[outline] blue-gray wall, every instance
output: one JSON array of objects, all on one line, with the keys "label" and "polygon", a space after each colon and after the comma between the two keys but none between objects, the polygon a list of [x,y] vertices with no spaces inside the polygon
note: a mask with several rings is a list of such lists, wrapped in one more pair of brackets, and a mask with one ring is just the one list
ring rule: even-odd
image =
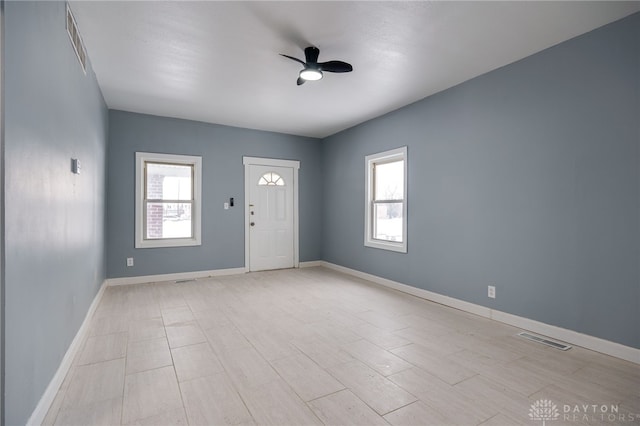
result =
[{"label": "blue-gray wall", "polygon": [[[453,297],[635,347],[640,346],[640,13],[566,42],[324,140],[324,260]],[[365,155],[404,145],[408,145],[408,254],[401,254],[363,247]],[[487,299],[487,285],[496,285],[497,299]]]},{"label": "blue-gray wall", "polygon": [[[299,176],[300,261],[319,260],[322,243],[322,164],[321,141],[317,139],[237,128],[233,127],[111,110],[109,116],[108,186],[107,218],[108,222],[107,251],[107,273],[109,278],[210,270],[244,267],[244,175],[243,156],[268,157],[301,161]],[[136,151],[202,156],[203,167],[202,202],[202,245],[194,247],[134,249],[135,189],[135,155]],[[224,211],[222,204],[232,196],[236,206]],[[134,267],[126,267],[126,257],[134,257]]]},{"label": "blue-gray wall", "polygon": [[[5,177],[6,331],[5,423],[9,425],[25,424],[58,368],[105,276],[104,232],[107,127],[108,113],[91,68],[85,76],[76,58],[65,29],[65,6],[63,2],[9,2],[5,2]],[[70,172],[70,158],[80,158],[82,166],[81,175],[75,175]]]}]

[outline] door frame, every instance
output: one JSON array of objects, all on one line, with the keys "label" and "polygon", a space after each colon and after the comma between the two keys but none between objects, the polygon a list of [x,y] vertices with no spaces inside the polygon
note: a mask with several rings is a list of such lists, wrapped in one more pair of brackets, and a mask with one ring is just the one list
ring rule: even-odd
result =
[{"label": "door frame", "polygon": [[245,272],[250,272],[250,233],[249,222],[250,210],[249,206],[250,184],[250,166],[257,165],[291,168],[293,172],[293,180],[292,184],[293,192],[293,238],[294,268],[299,268],[299,228],[298,185],[298,181],[300,161],[257,157],[243,156],[244,174],[245,189],[244,189],[245,241]]}]

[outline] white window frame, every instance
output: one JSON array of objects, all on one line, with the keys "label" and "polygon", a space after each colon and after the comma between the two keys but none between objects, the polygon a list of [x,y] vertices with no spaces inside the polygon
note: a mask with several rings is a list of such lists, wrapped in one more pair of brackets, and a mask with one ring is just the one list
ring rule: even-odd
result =
[{"label": "white window frame", "polygon": [[[365,179],[366,185],[364,246],[403,253],[407,253],[407,172],[408,168],[407,153],[407,146],[402,147],[383,152],[373,154],[365,156],[365,166],[366,174]],[[402,242],[386,241],[373,238],[374,214],[374,165],[380,163],[386,163],[400,160],[404,161],[404,194],[403,192]]]},{"label": "white window frame", "polygon": [[[170,247],[197,246],[201,245],[201,206],[202,158],[199,156],[194,156],[140,152],[136,152],[136,188],[135,233],[135,248],[149,248]],[[144,167],[146,162],[155,162],[168,163],[189,166],[193,166],[193,200],[191,213],[193,225],[193,238],[179,238],[145,239],[144,215],[145,179]]]}]

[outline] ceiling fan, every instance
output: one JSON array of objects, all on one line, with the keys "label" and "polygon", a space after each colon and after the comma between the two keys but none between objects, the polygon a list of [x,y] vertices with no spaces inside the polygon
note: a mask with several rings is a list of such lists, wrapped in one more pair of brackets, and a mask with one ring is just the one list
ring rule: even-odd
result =
[{"label": "ceiling fan", "polygon": [[318,63],[319,49],[315,47],[311,46],[304,49],[306,62],[291,56],[283,54],[280,55],[300,63],[304,66],[304,69],[300,71],[297,81],[297,85],[301,85],[308,81],[313,81],[320,80],[323,76],[323,71],[327,72],[342,73],[350,72],[354,69],[350,64],[345,62],[336,60],[332,61]]}]

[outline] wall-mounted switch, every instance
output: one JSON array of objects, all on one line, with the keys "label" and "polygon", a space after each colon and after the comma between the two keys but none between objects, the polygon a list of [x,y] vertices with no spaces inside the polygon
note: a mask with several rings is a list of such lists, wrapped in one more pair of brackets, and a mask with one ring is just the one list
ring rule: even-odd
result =
[{"label": "wall-mounted switch", "polygon": [[81,166],[80,160],[78,159],[72,158],[71,161],[71,169],[72,173],[76,174],[80,174]]},{"label": "wall-mounted switch", "polygon": [[131,267],[134,266],[134,259],[132,257],[128,257],[130,258],[127,258],[127,267]]},{"label": "wall-mounted switch", "polygon": [[229,203],[229,204],[232,208],[234,205],[234,199],[235,198],[231,197]]},{"label": "wall-mounted switch", "polygon": [[230,203],[226,202],[224,204],[224,209],[227,210],[229,209],[229,204]]}]

